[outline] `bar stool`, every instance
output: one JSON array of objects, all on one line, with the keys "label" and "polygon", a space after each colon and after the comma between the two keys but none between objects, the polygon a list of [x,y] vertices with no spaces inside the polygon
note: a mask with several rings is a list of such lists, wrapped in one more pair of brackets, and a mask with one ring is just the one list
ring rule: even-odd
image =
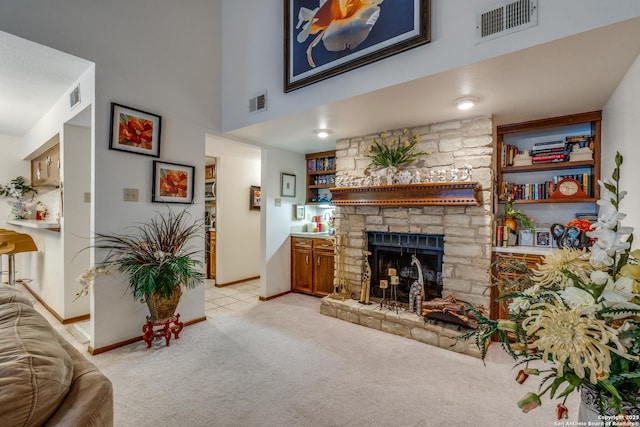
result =
[{"label": "bar stool", "polygon": [[[1,235],[9,233],[9,234],[13,233],[17,233],[13,230],[1,228],[0,229],[0,237]],[[0,256],[0,282],[2,282],[2,276],[7,272],[3,270],[2,265],[2,256]],[[3,245],[1,244],[0,244],[1,247]]]},{"label": "bar stool", "polygon": [[14,287],[16,282],[15,277],[15,259],[14,255],[17,253],[29,252],[38,250],[33,238],[28,234],[4,232],[0,234],[0,255],[4,254],[8,256],[8,284]]}]

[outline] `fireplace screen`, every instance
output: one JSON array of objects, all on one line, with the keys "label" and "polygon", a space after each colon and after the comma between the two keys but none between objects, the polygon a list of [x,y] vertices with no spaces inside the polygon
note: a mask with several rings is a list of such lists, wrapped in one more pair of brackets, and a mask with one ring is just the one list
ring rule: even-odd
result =
[{"label": "fireplace screen", "polygon": [[[411,284],[420,278],[416,264],[412,264],[412,254],[416,257],[421,265],[426,300],[442,297],[442,260],[444,251],[443,236],[439,235],[430,235],[398,233],[369,232],[368,237],[368,249],[371,253],[369,260],[372,272],[371,283],[371,297],[383,299],[383,291],[380,287],[380,280],[387,280],[391,283],[390,275],[398,276],[397,297],[398,302],[402,304],[408,304]],[[386,289],[386,297],[388,298],[390,289]]]}]

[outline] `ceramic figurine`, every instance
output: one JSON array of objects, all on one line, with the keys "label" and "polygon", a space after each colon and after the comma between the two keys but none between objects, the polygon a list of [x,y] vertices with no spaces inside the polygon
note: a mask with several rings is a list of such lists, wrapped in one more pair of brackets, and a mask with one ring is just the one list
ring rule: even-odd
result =
[{"label": "ceramic figurine", "polygon": [[409,298],[409,311],[413,312],[419,315],[421,314],[421,304],[424,297],[424,282],[421,263],[420,262],[415,255],[411,255],[411,265],[415,265],[417,269],[418,273],[418,280],[414,281],[410,287]]}]

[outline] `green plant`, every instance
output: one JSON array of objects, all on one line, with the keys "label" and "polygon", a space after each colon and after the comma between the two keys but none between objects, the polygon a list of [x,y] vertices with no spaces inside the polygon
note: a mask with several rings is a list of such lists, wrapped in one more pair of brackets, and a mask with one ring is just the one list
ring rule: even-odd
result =
[{"label": "green plant", "polygon": [[515,198],[511,193],[503,193],[499,198],[505,202],[504,214],[504,218],[512,217],[516,221],[519,226],[524,227],[528,229],[533,232],[535,231],[535,224],[533,220],[527,215],[521,211],[514,208]]},{"label": "green plant", "polygon": [[403,129],[401,135],[395,139],[388,140],[388,134],[383,132],[380,136],[380,141],[373,140],[373,144],[369,148],[369,152],[368,156],[371,160],[370,165],[383,168],[388,167],[396,167],[409,162],[421,155],[426,155],[430,153],[419,151],[415,151],[416,144],[421,140],[419,134],[410,135],[408,129]]},{"label": "green plant", "polygon": [[129,289],[135,299],[144,301],[155,293],[167,298],[172,295],[176,286],[181,284],[190,289],[204,282],[202,262],[194,257],[203,251],[186,245],[191,239],[204,237],[203,221],[190,221],[190,216],[186,209],[176,213],[168,208],[165,215],[159,215],[142,224],[128,227],[126,233],[96,233],[93,248],[100,250],[106,250],[107,254],[103,260],[79,278],[83,286],[78,296],[86,295],[97,274],[105,274],[112,270],[129,274]]},{"label": "green plant", "polygon": [[26,183],[25,177],[19,176],[10,181],[10,183],[4,186],[0,185],[0,196],[8,197],[12,197],[17,199],[21,199],[25,196],[31,194],[32,199],[37,193],[37,189]]},{"label": "green plant", "polygon": [[[617,152],[612,180],[601,182],[600,210],[598,220],[587,234],[596,240],[588,251],[569,248],[555,250],[545,257],[542,263],[531,269],[516,259],[506,264],[505,272],[518,273],[501,275],[495,283],[503,292],[498,300],[510,301],[508,318],[494,320],[479,316],[477,329],[460,337],[466,339],[474,338],[480,347],[484,359],[488,339],[495,335],[508,353],[518,361],[517,365],[524,365],[516,377],[517,382],[524,383],[530,375],[541,375],[541,381],[537,392],[528,392],[517,404],[526,413],[541,405],[541,397],[548,393],[551,398],[563,399],[557,406],[557,419],[569,417],[565,404],[567,396],[580,388],[592,390],[596,397],[600,413],[604,415],[607,407],[613,408],[613,415],[625,413],[627,401],[638,412],[638,397],[640,390],[640,270],[640,250],[631,251],[633,228],[620,225],[626,214],[619,212],[620,203],[626,192],[619,191],[620,167],[624,158]],[[479,310],[467,306],[474,314]]]}]

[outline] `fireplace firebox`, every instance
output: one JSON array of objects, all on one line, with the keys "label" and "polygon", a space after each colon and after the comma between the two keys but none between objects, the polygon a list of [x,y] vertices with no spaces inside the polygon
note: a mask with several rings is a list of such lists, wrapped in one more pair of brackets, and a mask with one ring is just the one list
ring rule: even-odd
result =
[{"label": "fireplace firebox", "polygon": [[367,236],[368,240],[369,262],[371,269],[371,297],[375,299],[389,298],[391,285],[383,296],[383,290],[380,286],[380,280],[389,280],[389,269],[395,270],[399,282],[397,286],[397,302],[403,305],[408,305],[410,288],[413,282],[419,277],[416,265],[412,263],[412,254],[418,259],[421,265],[426,300],[442,297],[442,263],[444,252],[444,236],[419,234],[379,232],[369,232]]}]

